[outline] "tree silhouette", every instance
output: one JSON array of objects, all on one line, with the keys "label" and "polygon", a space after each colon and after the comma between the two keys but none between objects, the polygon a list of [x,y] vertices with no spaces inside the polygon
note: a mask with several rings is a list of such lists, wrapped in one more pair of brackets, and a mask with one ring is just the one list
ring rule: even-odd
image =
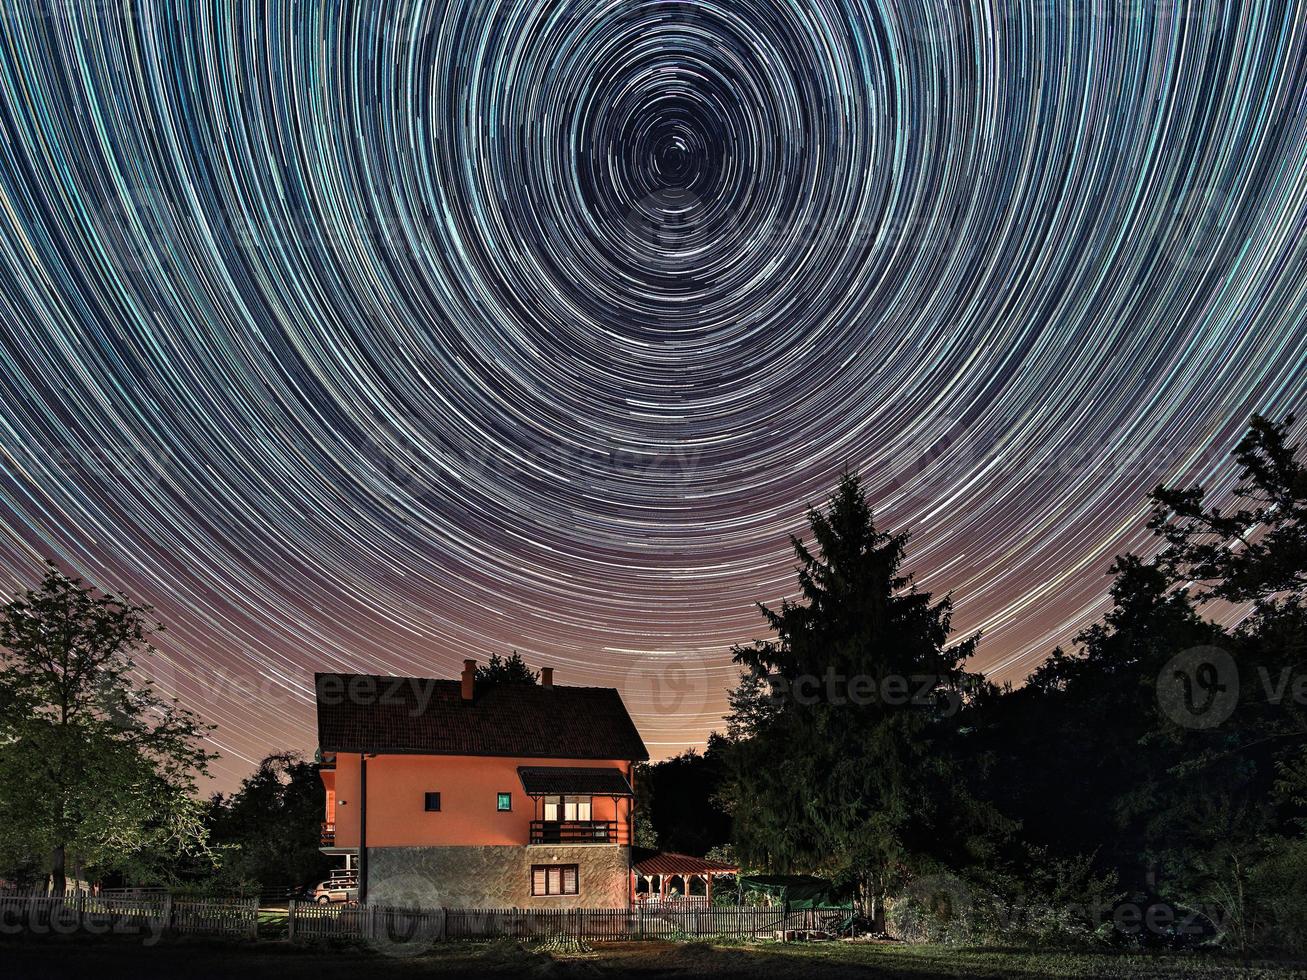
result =
[{"label": "tree silhouette", "polygon": [[[736,648],[734,657],[750,675],[735,694],[731,730],[742,736],[733,746],[729,796],[733,811],[735,844],[742,861],[780,871],[821,872],[860,886],[871,914],[880,914],[882,900],[892,882],[941,856],[941,844],[958,861],[1001,821],[962,792],[948,761],[933,749],[967,691],[969,676],[962,666],[977,642],[974,637],[949,647],[951,603],[917,590],[901,568],[908,535],[878,532],[857,476],[845,474],[825,511],[811,510],[807,518],[817,548],[791,539],[798,564],[799,600],[784,600],[778,609],[760,607],[776,638]],[[772,690],[764,694],[758,682],[764,679]]]},{"label": "tree silhouette", "polygon": [[1277,424],[1257,414],[1236,449],[1240,481],[1236,494],[1241,503],[1233,510],[1205,506],[1202,486],[1179,489],[1157,488],[1152,496],[1156,506],[1149,526],[1168,542],[1160,560],[1178,582],[1189,578],[1207,587],[1209,595],[1235,602],[1254,601],[1277,594],[1307,591],[1307,469],[1298,458],[1298,447],[1288,443],[1288,432],[1296,421],[1292,415]]},{"label": "tree silhouette", "polygon": [[493,653],[485,665],[477,665],[475,677],[477,682],[492,684],[536,684],[539,680],[539,673],[528,666],[516,649],[507,658]]}]

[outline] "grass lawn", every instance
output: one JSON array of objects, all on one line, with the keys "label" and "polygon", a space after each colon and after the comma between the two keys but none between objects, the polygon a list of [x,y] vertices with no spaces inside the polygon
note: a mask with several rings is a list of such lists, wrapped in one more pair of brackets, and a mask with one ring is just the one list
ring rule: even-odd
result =
[{"label": "grass lawn", "polygon": [[1210,977],[1262,978],[1307,977],[1307,964],[1252,963],[1202,956],[1166,956],[978,950],[837,943],[721,945],[648,942],[596,944],[592,953],[558,956],[536,952],[512,942],[440,944],[416,956],[391,956],[366,948],[305,947],[265,941],[257,943],[167,939],[148,947],[126,937],[95,939],[83,937],[9,937],[0,943],[0,973],[11,980],[52,977],[126,978],[164,976],[190,980],[233,976],[244,980],[354,980],[358,978],[413,978],[422,976],[580,978],[652,978],[700,976],[790,978],[823,977],[846,978],[1044,977],[1149,978]]}]

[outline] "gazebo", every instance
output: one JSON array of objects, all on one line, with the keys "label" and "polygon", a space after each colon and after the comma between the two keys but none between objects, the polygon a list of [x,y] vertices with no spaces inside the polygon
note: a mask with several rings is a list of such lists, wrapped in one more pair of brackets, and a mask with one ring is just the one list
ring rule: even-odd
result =
[{"label": "gazebo", "polygon": [[[738,874],[738,867],[718,861],[673,852],[645,852],[633,862],[631,887],[633,902],[667,903],[673,880],[680,878],[684,900],[711,904],[713,879],[720,876]],[[703,895],[693,895],[691,884],[696,881],[703,882]]]}]

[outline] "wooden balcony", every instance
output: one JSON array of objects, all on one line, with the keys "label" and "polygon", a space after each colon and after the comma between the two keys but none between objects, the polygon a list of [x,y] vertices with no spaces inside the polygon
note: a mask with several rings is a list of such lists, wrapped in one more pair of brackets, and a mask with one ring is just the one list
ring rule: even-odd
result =
[{"label": "wooden balcony", "polygon": [[592,820],[588,821],[555,821],[533,820],[530,825],[530,844],[618,844],[618,827],[615,821]]},{"label": "wooden balcony", "polygon": [[335,826],[334,822],[323,822],[321,825],[321,846],[326,847],[334,846],[335,840]]}]

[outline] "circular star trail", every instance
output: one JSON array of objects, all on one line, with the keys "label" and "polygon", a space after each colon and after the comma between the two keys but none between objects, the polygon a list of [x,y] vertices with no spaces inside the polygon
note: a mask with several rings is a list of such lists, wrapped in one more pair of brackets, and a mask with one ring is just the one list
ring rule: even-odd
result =
[{"label": "circular star trail", "polygon": [[632,2],[233,3],[10,4],[0,18],[0,559],[7,588],[31,582],[41,557],[155,604],[167,625],[159,681],[215,722],[225,781],[269,748],[311,745],[308,672],[335,667],[450,675],[462,658],[518,649],[567,683],[620,685],[655,755],[703,740],[733,679],[728,646],[763,634],[753,604],[794,590],[788,539],[846,466],[862,473],[883,525],[914,530],[911,563],[925,588],[955,592],[959,630],[985,630],[976,666],[1013,680],[1102,611],[1106,566],[1118,551],[1147,547],[1145,492],[1160,481],[1201,480],[1229,489],[1228,454],[1251,413],[1302,409],[1307,350],[1307,6],[1271,0],[983,0]]}]

